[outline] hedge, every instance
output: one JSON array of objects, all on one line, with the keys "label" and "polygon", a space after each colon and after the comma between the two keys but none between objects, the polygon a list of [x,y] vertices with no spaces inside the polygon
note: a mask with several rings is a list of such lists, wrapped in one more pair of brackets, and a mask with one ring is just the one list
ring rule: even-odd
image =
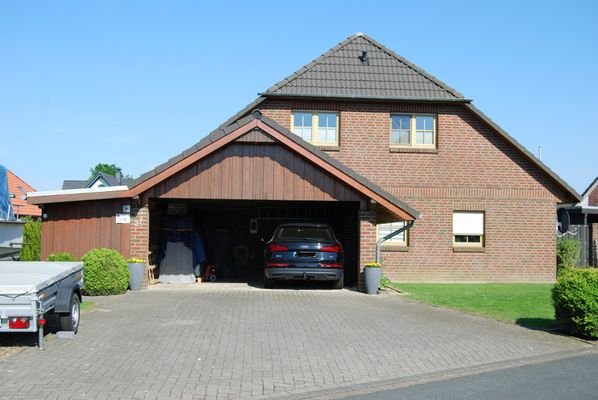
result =
[{"label": "hedge", "polygon": [[570,268],[565,268],[560,274],[552,291],[552,296],[556,319],[561,322],[564,328],[572,334],[583,337],[597,339],[598,337],[598,269],[594,268],[586,268],[582,269]]},{"label": "hedge", "polygon": [[59,252],[57,253],[53,253],[48,256],[48,261],[54,261],[54,262],[58,261],[62,261],[69,262],[76,261],[74,256],[67,252]]},{"label": "hedge", "polygon": [[121,254],[114,250],[106,248],[98,248],[91,250],[83,256],[84,268],[84,292],[88,295],[113,295],[125,293],[129,284],[129,274],[127,262]]}]

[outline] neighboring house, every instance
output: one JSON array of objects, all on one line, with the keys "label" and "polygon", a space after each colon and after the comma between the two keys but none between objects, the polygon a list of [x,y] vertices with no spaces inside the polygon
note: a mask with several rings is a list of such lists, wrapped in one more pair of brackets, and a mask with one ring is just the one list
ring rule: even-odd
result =
[{"label": "neighboring house", "polygon": [[27,216],[34,218],[41,217],[41,211],[40,207],[28,203],[26,199],[27,193],[35,192],[35,189],[20,178],[11,171],[7,169],[7,177],[9,193],[12,206],[13,212],[17,218],[21,218]]},{"label": "neighboring house", "polygon": [[582,194],[582,197],[580,202],[572,206],[565,207],[569,213],[571,226],[568,233],[563,236],[566,238],[574,238],[582,241],[582,249],[580,259],[580,265],[587,265],[598,266],[598,176]]},{"label": "neighboring house", "polygon": [[132,180],[124,178],[119,168],[117,172],[115,176],[103,172],[99,172],[96,176],[89,180],[63,180],[62,190],[81,189],[88,188],[111,187],[126,184]]},{"label": "neighboring house", "polygon": [[[149,251],[159,255],[164,221],[168,216],[186,214],[207,243],[208,256],[216,263],[235,262],[234,278],[245,279],[251,269],[259,272],[264,242],[277,224],[289,221],[314,221],[330,223],[346,251],[346,284],[357,284],[364,264],[376,258],[376,240],[414,220],[413,228],[383,244],[381,255],[388,278],[404,281],[553,281],[555,277],[555,218],[557,204],[580,202],[578,193],[474,106],[469,99],[366,35],[357,33],[264,92],[253,102],[195,145],[123,187],[36,194],[30,200],[43,206],[47,217],[43,223],[42,256],[58,251],[69,251],[79,257],[92,247],[113,247],[126,256],[146,258]],[[241,245],[250,253],[239,262],[235,258]],[[121,214],[130,206],[130,223],[126,223]]]}]

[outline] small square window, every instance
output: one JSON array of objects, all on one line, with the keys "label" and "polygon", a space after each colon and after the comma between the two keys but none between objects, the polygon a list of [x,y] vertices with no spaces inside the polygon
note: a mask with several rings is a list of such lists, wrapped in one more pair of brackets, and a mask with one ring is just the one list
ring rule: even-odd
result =
[{"label": "small square window", "polygon": [[485,229],[484,222],[484,212],[472,211],[457,211],[453,213],[453,245],[456,247],[484,247],[484,233]]},{"label": "small square window", "polygon": [[339,142],[338,137],[338,113],[330,112],[317,112],[295,111],[293,114],[293,122],[292,131],[306,141],[315,145],[326,146],[338,146]]},{"label": "small square window", "polygon": [[436,131],[435,116],[431,115],[418,115],[399,114],[391,116],[391,146],[404,147],[411,147],[432,148],[436,148]]},{"label": "small square window", "polygon": [[[379,240],[392,233],[404,227],[406,222],[401,221],[400,222],[386,223],[377,225],[378,231],[378,240]],[[383,245],[392,246],[407,246],[407,232],[406,230],[402,232],[384,242],[383,241]]]}]

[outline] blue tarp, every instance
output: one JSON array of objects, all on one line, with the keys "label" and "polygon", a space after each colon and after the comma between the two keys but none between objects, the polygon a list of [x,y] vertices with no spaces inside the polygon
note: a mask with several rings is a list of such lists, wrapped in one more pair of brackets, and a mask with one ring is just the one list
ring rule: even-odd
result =
[{"label": "blue tarp", "polygon": [[0,220],[7,220],[12,221],[16,220],[12,208],[8,187],[8,181],[7,172],[6,168],[0,165]]}]

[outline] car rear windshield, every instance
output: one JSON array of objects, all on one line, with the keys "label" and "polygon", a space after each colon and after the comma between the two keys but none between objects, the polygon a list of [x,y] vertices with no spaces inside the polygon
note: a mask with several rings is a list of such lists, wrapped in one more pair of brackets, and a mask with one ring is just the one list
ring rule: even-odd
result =
[{"label": "car rear windshield", "polygon": [[332,240],[332,235],[329,229],[322,227],[299,227],[291,226],[289,227],[281,227],[278,232],[277,238],[281,240],[293,240],[297,239],[318,240]]}]

